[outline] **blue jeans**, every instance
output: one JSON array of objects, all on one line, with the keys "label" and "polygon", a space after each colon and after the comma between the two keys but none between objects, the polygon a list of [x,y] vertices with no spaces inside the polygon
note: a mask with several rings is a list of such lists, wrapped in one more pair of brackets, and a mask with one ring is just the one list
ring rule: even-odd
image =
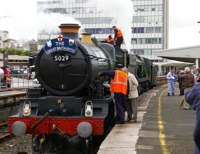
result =
[{"label": "blue jeans", "polygon": [[171,94],[169,93],[174,93],[175,89],[175,83],[173,82],[168,82],[168,93]]},{"label": "blue jeans", "polygon": [[200,154],[200,108],[198,109],[196,109],[196,124],[194,132],[194,136],[195,148],[195,154]]}]

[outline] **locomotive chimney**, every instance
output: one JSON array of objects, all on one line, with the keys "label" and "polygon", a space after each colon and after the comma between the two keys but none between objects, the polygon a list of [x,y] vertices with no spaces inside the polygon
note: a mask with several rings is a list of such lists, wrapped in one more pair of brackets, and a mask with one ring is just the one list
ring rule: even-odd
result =
[{"label": "locomotive chimney", "polygon": [[80,27],[78,24],[61,24],[59,27],[62,35],[65,37],[68,37],[74,39],[78,39],[78,31]]},{"label": "locomotive chimney", "polygon": [[81,43],[82,42],[92,44],[94,44],[91,39],[91,34],[89,33],[82,33]]}]

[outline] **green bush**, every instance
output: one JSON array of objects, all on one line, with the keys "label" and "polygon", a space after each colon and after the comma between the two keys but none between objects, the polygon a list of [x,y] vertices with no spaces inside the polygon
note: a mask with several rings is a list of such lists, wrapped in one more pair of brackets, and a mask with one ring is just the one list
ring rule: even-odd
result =
[{"label": "green bush", "polygon": [[31,51],[32,52],[34,51],[26,50],[28,51],[14,49],[12,48],[0,48],[0,53],[2,53],[6,51],[8,52],[8,55],[15,55],[26,56],[30,55]]}]

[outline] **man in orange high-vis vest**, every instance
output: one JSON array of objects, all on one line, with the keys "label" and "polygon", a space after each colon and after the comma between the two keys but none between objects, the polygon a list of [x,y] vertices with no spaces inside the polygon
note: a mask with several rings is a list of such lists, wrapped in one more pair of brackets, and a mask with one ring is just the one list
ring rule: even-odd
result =
[{"label": "man in orange high-vis vest", "polygon": [[115,34],[114,39],[116,43],[116,46],[121,47],[121,45],[123,41],[123,36],[122,31],[115,26],[113,26],[114,34]]},{"label": "man in orange high-vis vest", "polygon": [[108,43],[113,45],[114,44],[114,40],[110,34],[108,37],[108,38],[105,39],[106,43]]},{"label": "man in orange high-vis vest", "polygon": [[116,69],[115,71],[106,71],[101,73],[100,76],[102,76],[104,75],[109,77],[113,79],[112,80],[110,84],[110,92],[114,93],[114,97],[117,111],[117,119],[116,123],[120,124],[124,124],[125,122],[125,106],[126,102],[127,86],[127,73],[122,70],[123,66],[119,64]]}]

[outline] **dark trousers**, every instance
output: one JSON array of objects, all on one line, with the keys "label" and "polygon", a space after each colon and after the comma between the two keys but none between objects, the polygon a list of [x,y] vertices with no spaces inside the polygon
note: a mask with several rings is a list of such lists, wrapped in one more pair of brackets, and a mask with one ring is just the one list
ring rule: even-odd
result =
[{"label": "dark trousers", "polygon": [[116,106],[117,114],[117,122],[124,122],[125,120],[125,107],[126,95],[125,95],[121,93],[114,93],[115,102]]},{"label": "dark trousers", "polygon": [[180,96],[184,95],[184,91],[182,83],[179,83]]},{"label": "dark trousers", "polygon": [[194,132],[194,136],[195,148],[195,154],[200,154],[200,109],[199,107],[196,111],[196,124]]},{"label": "dark trousers", "polygon": [[121,45],[123,41],[123,37],[118,37],[116,42],[116,46],[121,47]]}]

